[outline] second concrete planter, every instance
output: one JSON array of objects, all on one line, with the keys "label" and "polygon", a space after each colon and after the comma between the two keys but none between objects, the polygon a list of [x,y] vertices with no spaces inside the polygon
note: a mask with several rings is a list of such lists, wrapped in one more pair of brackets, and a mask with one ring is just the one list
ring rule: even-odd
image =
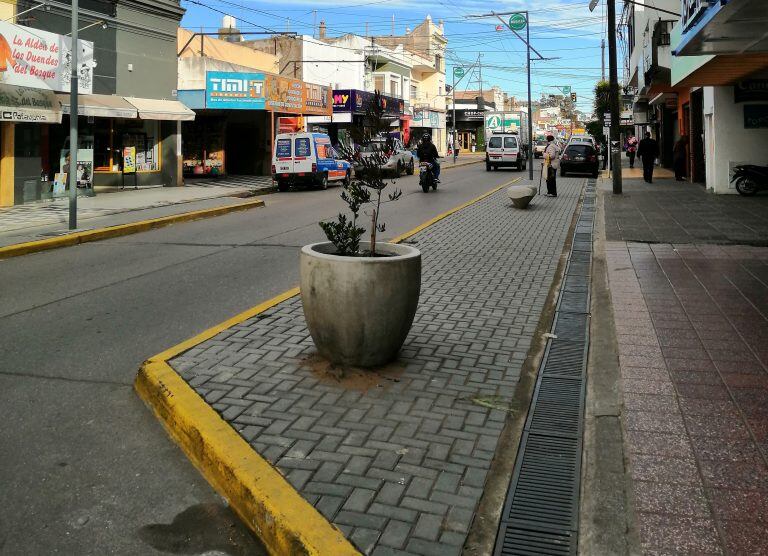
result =
[{"label": "second concrete planter", "polygon": [[[418,305],[421,276],[421,253],[413,247],[400,244],[376,243],[377,252],[388,256],[366,257],[351,257],[334,255],[335,248],[329,241],[303,246],[300,257],[301,295],[307,326],[320,355],[334,363],[348,366],[371,367],[385,364],[395,359],[409,331]],[[369,247],[369,243],[361,241],[361,251],[365,252]]]}]

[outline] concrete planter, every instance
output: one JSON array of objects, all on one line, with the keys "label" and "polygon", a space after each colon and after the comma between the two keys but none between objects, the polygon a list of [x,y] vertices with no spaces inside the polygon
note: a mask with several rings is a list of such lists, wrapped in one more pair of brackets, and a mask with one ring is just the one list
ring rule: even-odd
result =
[{"label": "concrete planter", "polygon": [[533,198],[537,195],[537,188],[532,186],[524,185],[513,185],[507,189],[508,196],[512,201],[514,207],[520,209],[525,209]]},{"label": "concrete planter", "polygon": [[[391,256],[383,257],[351,257],[334,255],[335,248],[330,242],[324,242],[303,246],[300,256],[301,294],[304,313],[308,328],[320,355],[336,364],[364,367],[383,365],[395,359],[410,329],[419,300],[421,275],[421,253],[413,247],[399,244],[377,243],[377,251]],[[370,244],[361,241],[361,251],[367,250]]]}]

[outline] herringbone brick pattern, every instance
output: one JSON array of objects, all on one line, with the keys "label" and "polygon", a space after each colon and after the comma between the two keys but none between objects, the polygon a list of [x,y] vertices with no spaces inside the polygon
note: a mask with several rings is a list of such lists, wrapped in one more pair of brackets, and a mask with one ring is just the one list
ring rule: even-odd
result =
[{"label": "herringbone brick pattern", "polygon": [[305,326],[300,298],[293,298],[254,318],[225,331],[171,361],[175,369],[263,456],[276,466],[293,486],[365,554],[459,554],[466,538],[507,414],[505,406],[513,394],[554,276],[584,179],[562,179],[558,199],[539,197],[527,212],[511,208],[503,190],[425,229],[410,239],[423,253],[423,282],[419,309],[400,358],[393,368],[358,382],[338,381],[312,363],[314,347]]}]

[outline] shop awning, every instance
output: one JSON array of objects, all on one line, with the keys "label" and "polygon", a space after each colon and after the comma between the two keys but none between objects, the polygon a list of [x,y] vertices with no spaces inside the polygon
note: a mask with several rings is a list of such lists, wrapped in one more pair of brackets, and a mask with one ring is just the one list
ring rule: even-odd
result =
[{"label": "shop awning", "polygon": [[195,113],[179,101],[167,100],[148,99],[132,97],[125,97],[125,99],[137,109],[139,113],[139,118],[143,119],[154,120],[190,121],[195,119]]},{"label": "shop awning", "polygon": [[[94,117],[134,119],[138,118],[138,112],[136,108],[122,97],[110,95],[87,94],[78,95],[78,114],[81,116],[90,116]],[[63,113],[70,114],[70,94],[56,94],[57,98],[61,102]]]},{"label": "shop awning", "polygon": [[60,103],[52,91],[4,84],[0,84],[0,121],[5,121],[39,123],[61,123],[62,115]]}]

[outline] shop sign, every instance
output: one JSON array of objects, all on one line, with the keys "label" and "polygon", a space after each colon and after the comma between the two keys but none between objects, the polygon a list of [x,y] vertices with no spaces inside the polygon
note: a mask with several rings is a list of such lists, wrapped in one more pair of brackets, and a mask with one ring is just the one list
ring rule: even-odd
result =
[{"label": "shop sign", "polygon": [[629,111],[622,111],[620,115],[620,126],[629,126],[634,125],[634,116],[633,112]]},{"label": "shop sign", "polygon": [[750,79],[738,82],[734,88],[735,103],[753,101],[768,101],[768,79]]},{"label": "shop sign", "polygon": [[434,111],[422,110],[415,113],[411,122],[411,127],[419,127],[436,129],[441,127],[440,124],[440,113]]},{"label": "shop sign", "polygon": [[[482,122],[484,118],[484,111],[476,110],[456,110],[456,121],[475,121]],[[451,114],[453,112],[448,112]]]},{"label": "shop sign", "polygon": [[710,0],[681,0],[681,20],[683,33],[697,22],[699,18],[709,7],[711,3]]},{"label": "shop sign", "polygon": [[334,111],[343,112],[349,112],[352,108],[353,90],[334,90],[332,97]]},{"label": "shop sign", "polygon": [[316,84],[304,83],[304,90],[305,93],[304,98],[305,113],[330,114],[332,110],[331,105],[331,91],[330,87]]},{"label": "shop sign", "polygon": [[301,113],[303,109],[303,104],[304,94],[303,85],[300,80],[277,76],[269,75],[266,81],[266,102],[267,108],[275,112],[296,113]]},{"label": "shop sign", "polygon": [[212,71],[206,73],[206,108],[236,109],[264,109],[266,104],[264,92],[265,86],[265,73],[224,72]]},{"label": "shop sign", "polygon": [[762,105],[744,105],[744,129],[761,129],[768,128],[768,104]]},{"label": "shop sign", "polygon": [[[0,21],[0,83],[69,93],[71,72],[71,38],[53,33]],[[78,64],[80,65],[78,91],[83,94],[92,94],[93,74],[93,42],[79,40]]]},{"label": "shop sign", "polygon": [[37,89],[0,85],[0,121],[51,123],[61,123],[61,107],[53,92]]}]

